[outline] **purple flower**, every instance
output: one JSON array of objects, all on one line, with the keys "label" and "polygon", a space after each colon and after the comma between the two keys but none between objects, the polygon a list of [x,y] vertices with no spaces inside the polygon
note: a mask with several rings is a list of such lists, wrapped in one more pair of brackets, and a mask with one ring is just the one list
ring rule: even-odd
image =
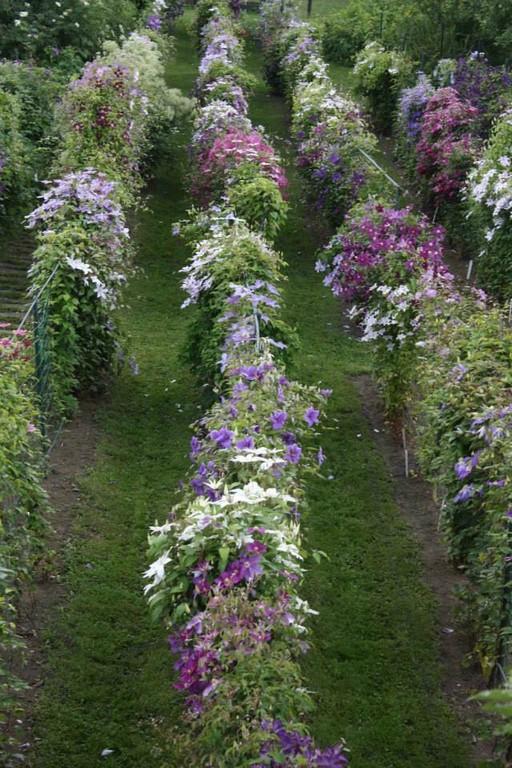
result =
[{"label": "purple flower", "polygon": [[454,503],[463,503],[469,500],[474,497],[477,492],[477,488],[472,484],[466,484],[456,495],[453,499]]},{"label": "purple flower", "polygon": [[191,443],[190,458],[193,459],[199,454],[201,447],[201,443],[199,439],[195,436],[194,435],[191,439]]},{"label": "purple flower", "polygon": [[285,460],[290,463],[294,464],[298,464],[301,458],[302,452],[302,448],[296,443],[292,443],[294,444],[289,445],[286,451],[285,456]]},{"label": "purple flower", "polygon": [[455,465],[454,469],[457,479],[462,480],[469,476],[473,470],[478,464],[479,459],[480,455],[480,450],[471,456],[460,458]]},{"label": "purple flower", "polygon": [[317,461],[319,466],[320,466],[324,463],[326,458],[322,448],[320,447],[317,453]]},{"label": "purple flower", "polygon": [[222,449],[227,449],[232,445],[232,441],[234,436],[234,433],[226,427],[223,427],[219,430],[213,430],[209,433],[209,437],[216,442],[217,446]]},{"label": "purple flower", "polygon": [[284,411],[276,411],[271,414],[270,420],[273,430],[281,430],[284,426],[288,418],[288,414]]},{"label": "purple flower", "polygon": [[146,23],[146,27],[154,31],[159,31],[162,26],[162,22],[159,16],[154,13],[147,18]]},{"label": "purple flower", "polygon": [[286,432],[282,433],[281,438],[283,442],[287,445],[290,445],[296,441],[296,437],[294,433],[290,432]]},{"label": "purple flower", "polygon": [[314,426],[314,425],[318,423],[319,419],[320,411],[314,408],[315,407],[310,406],[306,411],[304,415],[304,419],[310,428]]},{"label": "purple flower", "polygon": [[246,436],[240,440],[236,443],[236,447],[240,449],[244,449],[246,448],[250,449],[254,448],[255,443],[253,438],[250,436]]}]

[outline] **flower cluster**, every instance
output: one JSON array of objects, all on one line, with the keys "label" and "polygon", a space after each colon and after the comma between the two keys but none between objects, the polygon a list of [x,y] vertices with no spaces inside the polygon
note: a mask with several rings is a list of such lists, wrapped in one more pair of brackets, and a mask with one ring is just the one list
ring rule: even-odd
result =
[{"label": "flower cluster", "polygon": [[130,266],[129,233],[117,193],[118,185],[94,169],[86,169],[80,172],[70,173],[53,183],[48,182],[49,188],[42,196],[42,204],[27,217],[27,227],[38,229],[38,242],[31,271],[32,291],[39,294],[43,290],[43,299],[53,307],[48,322],[48,333],[51,340],[51,354],[59,378],[55,381],[56,399],[64,409],[67,405],[67,395],[79,385],[94,382],[100,370],[108,366],[114,350],[116,334],[109,315],[116,306]]},{"label": "flower cluster", "polygon": [[[298,660],[307,647],[307,618],[313,612],[299,594],[305,555],[301,539],[299,506],[303,495],[303,476],[308,471],[317,471],[325,456],[312,446],[328,391],[290,381],[279,358],[285,347],[280,310],[281,259],[263,236],[232,211],[223,206],[212,206],[200,213],[183,229],[195,248],[190,263],[185,269],[186,304],[198,304],[197,336],[190,346],[198,350],[197,368],[200,375],[216,380],[222,396],[197,423],[190,447],[191,469],[183,500],[172,509],[165,523],[151,527],[150,550],[153,560],[146,573],[148,600],[156,616],[164,617],[170,630],[169,644],[175,658],[176,686],[185,696],[187,728],[176,740],[190,761],[212,765],[275,765],[273,742],[281,744],[282,765],[341,768],[347,761],[342,745],[325,751],[315,748],[302,723],[303,713],[311,708],[310,695],[302,685]],[[210,123],[207,140],[194,136],[194,146],[215,146],[217,139],[231,136],[232,130],[211,103],[204,108],[219,124],[219,137]],[[221,6],[214,11],[203,38],[210,36],[211,24],[220,29]],[[276,723],[268,724],[269,711],[275,713]],[[234,190],[244,186],[245,178],[234,183]],[[221,751],[211,744],[213,733]]]},{"label": "flower cluster", "polygon": [[423,117],[428,103],[434,92],[434,88],[429,78],[423,73],[419,73],[416,85],[410,88],[406,88],[401,91],[399,99],[399,104],[398,119],[400,128],[405,134],[409,142],[416,144],[420,136]]},{"label": "flower cluster", "polygon": [[[250,768],[289,768],[300,765],[306,765],[312,768],[345,768],[348,764],[347,756],[339,746],[322,750],[315,747],[310,737],[300,732],[287,730],[279,720],[264,722],[264,728],[268,735],[268,739],[262,748],[261,753],[262,761]],[[277,748],[280,754],[277,762],[274,756]]]},{"label": "flower cluster", "polygon": [[474,124],[477,114],[477,109],[461,99],[453,88],[449,87],[437,90],[429,100],[425,110],[421,128],[420,139],[416,147],[418,173],[427,179],[430,188],[437,201],[448,201],[456,199],[462,188],[469,170],[475,159],[479,144],[473,133]]},{"label": "flower cluster", "polygon": [[343,226],[326,247],[317,265],[317,271],[328,271],[323,282],[334,294],[351,303],[351,314],[359,319],[363,327],[363,341],[375,341],[377,346],[377,373],[384,386],[388,410],[400,410],[410,387],[416,356],[416,345],[421,340],[422,306],[425,297],[435,296],[441,283],[445,288],[452,280],[443,262],[444,230],[440,227],[432,227],[426,217],[415,214],[410,208],[394,209],[380,204],[371,203],[353,208]]},{"label": "flower cluster", "polygon": [[452,85],[462,99],[469,103],[478,110],[477,129],[479,134],[486,137],[493,122],[505,108],[509,100],[512,83],[512,78],[507,68],[491,66],[484,53],[474,52],[467,57],[458,60],[453,75]]}]

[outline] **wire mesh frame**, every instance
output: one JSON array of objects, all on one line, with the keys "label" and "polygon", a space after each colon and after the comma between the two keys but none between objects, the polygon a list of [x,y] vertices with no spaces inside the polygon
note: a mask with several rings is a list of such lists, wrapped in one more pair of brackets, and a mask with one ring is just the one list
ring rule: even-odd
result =
[{"label": "wire mesh frame", "polygon": [[34,370],[33,385],[39,412],[39,428],[46,442],[48,454],[55,444],[63,424],[63,419],[54,411],[54,404],[51,356],[49,338],[49,308],[45,295],[46,289],[53,279],[59,266],[55,266],[48,278],[35,295],[17,329],[17,333],[24,331],[30,332],[33,340]]}]

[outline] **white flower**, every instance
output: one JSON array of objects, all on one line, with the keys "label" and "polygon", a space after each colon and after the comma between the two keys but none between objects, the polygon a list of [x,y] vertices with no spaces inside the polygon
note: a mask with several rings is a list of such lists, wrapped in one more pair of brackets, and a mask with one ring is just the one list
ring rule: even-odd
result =
[{"label": "white flower", "polygon": [[144,574],[144,578],[149,579],[153,579],[152,583],[145,586],[144,591],[145,594],[152,589],[160,584],[165,579],[165,566],[171,561],[170,554],[170,550],[168,550],[150,565],[150,566]]},{"label": "white flower", "polygon": [[86,276],[87,275],[93,272],[92,267],[81,259],[75,259],[71,257],[67,257],[66,260],[67,263],[72,269],[83,272]]}]

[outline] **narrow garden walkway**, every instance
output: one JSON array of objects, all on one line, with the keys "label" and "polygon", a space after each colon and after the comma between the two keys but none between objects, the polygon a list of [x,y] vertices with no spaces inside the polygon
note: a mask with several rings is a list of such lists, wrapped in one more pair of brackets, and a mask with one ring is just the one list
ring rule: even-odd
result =
[{"label": "narrow garden walkway", "polygon": [[[38,768],[93,768],[106,765],[122,768],[179,768],[172,759],[172,732],[182,709],[173,707],[170,659],[160,625],[152,627],[141,591],[147,526],[157,518],[164,519],[187,465],[189,426],[198,413],[202,390],[179,358],[190,316],[179,309],[182,297],[179,270],[187,255],[170,233],[171,224],[185,214],[186,135],[175,140],[181,149],[159,164],[147,211],[141,215],[137,236],[142,274],[132,282],[122,319],[141,370],[136,378],[125,371],[101,404],[98,419],[103,431],[94,467],[82,482],[72,547],[66,548],[66,568],[62,579],[70,595],[58,619],[48,631],[49,674],[36,712],[34,764]],[[468,768],[466,739],[441,697],[436,605],[423,581],[420,552],[393,499],[392,482],[374,440],[352,377],[370,373],[369,351],[344,332],[339,305],[323,287],[314,270],[315,252],[324,238],[301,195],[301,184],[293,169],[284,102],[268,95],[261,78],[263,60],[255,47],[250,47],[248,63],[260,82],[252,102],[252,118],[281,140],[280,149],[289,160],[290,218],[279,245],[288,261],[287,315],[297,327],[302,344],[295,361],[297,377],[306,383],[322,382],[333,389],[323,447],[328,457],[323,477],[310,480],[306,527],[310,544],[329,556],[308,575],[305,595],[321,615],[314,620],[313,648],[305,663],[310,688],[319,693],[313,729],[321,742],[332,743],[344,735],[352,752],[352,768]],[[193,40],[179,26],[177,58],[170,67],[169,81],[189,93],[197,70]]]}]

